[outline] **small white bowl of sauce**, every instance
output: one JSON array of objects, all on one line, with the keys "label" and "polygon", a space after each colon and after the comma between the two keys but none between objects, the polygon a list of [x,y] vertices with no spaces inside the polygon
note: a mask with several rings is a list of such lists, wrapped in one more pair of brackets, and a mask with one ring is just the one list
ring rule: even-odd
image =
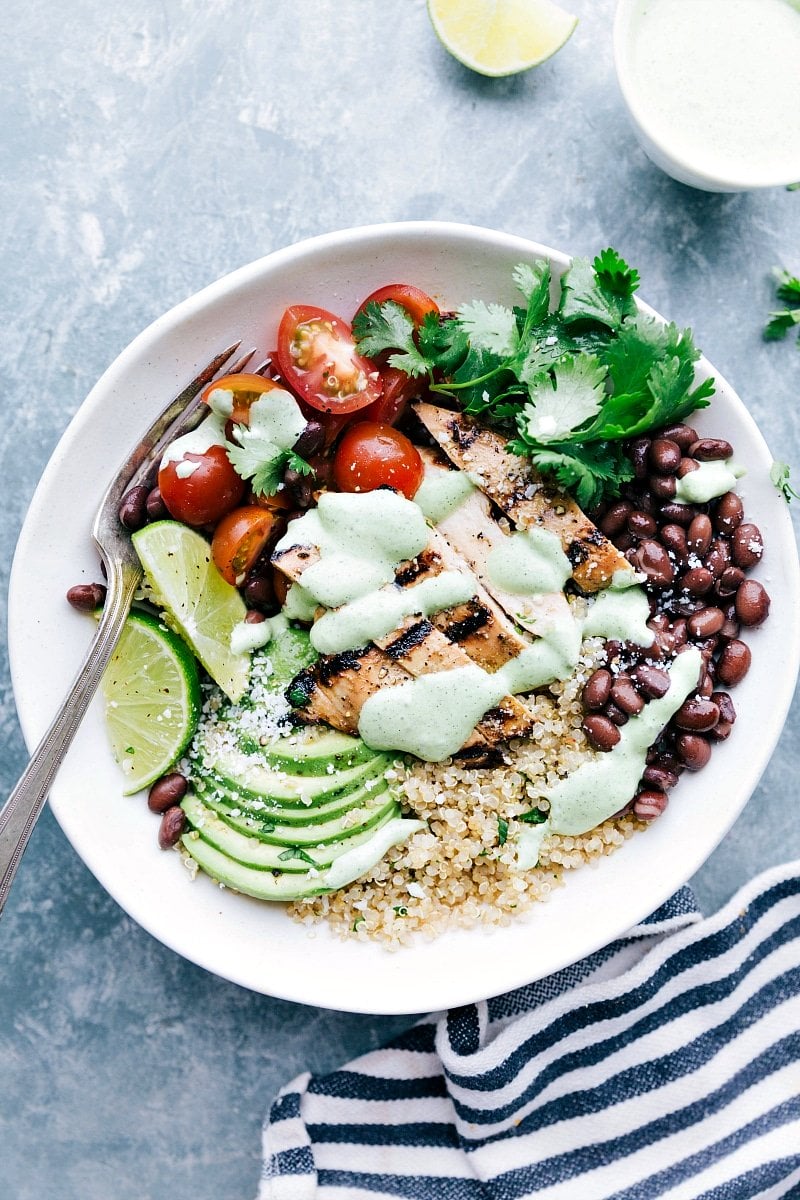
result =
[{"label": "small white bowl of sauce", "polygon": [[614,27],[614,53],[618,81],[641,145],[653,162],[678,181],[706,191],[733,192],[800,182],[800,0],[619,0]]}]

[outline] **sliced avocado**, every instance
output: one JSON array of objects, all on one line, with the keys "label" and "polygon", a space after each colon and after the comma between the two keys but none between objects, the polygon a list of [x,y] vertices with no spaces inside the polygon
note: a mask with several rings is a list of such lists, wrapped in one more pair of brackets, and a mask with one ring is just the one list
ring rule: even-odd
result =
[{"label": "sliced avocado", "polygon": [[293,826],[313,825],[340,816],[354,808],[362,806],[387,789],[386,781],[378,776],[366,780],[362,786],[351,789],[322,803],[303,805],[286,805],[265,799],[249,797],[221,784],[207,785],[201,778],[194,781],[195,790],[204,801],[212,804],[227,817],[231,812],[262,822],[277,822]]},{"label": "sliced avocado", "polygon": [[403,841],[412,833],[425,826],[421,821],[398,818],[387,822],[360,846],[349,849],[338,858],[329,871],[310,870],[305,873],[292,874],[247,866],[229,857],[201,837],[186,833],[181,840],[182,846],[212,878],[239,892],[261,899],[279,901],[290,901],[331,891],[345,886],[366,873],[379,862],[390,847]]},{"label": "sliced avocado", "polygon": [[242,756],[223,753],[213,758],[196,759],[193,763],[193,774],[210,785],[218,785],[238,796],[274,802],[289,806],[304,807],[329,800],[353,790],[367,780],[383,772],[389,764],[389,758],[378,754],[363,762],[344,770],[327,772],[323,775],[299,776],[287,772],[274,770],[253,760],[242,761]]},{"label": "sliced avocado", "polygon": [[220,803],[218,799],[205,795],[200,797],[205,805],[213,811],[217,817],[236,831],[269,844],[287,847],[294,845],[311,846],[327,844],[374,826],[389,812],[398,816],[401,808],[389,790],[386,789],[371,796],[361,804],[329,819],[305,824],[288,824],[264,815],[257,818]]},{"label": "sliced avocado", "polygon": [[344,852],[368,842],[382,825],[394,818],[392,810],[375,826],[320,847],[316,845],[281,847],[261,841],[251,835],[242,834],[223,821],[194,794],[189,793],[182,802],[181,806],[190,824],[204,841],[241,864],[258,869],[273,869],[295,874],[307,872],[309,865],[319,869],[326,869]]},{"label": "sliced avocado", "polygon": [[254,757],[262,759],[269,767],[298,776],[318,776],[346,770],[363,762],[367,762],[377,757],[375,752],[365,745],[361,740],[328,728],[305,727],[295,734],[287,736],[259,749]]}]

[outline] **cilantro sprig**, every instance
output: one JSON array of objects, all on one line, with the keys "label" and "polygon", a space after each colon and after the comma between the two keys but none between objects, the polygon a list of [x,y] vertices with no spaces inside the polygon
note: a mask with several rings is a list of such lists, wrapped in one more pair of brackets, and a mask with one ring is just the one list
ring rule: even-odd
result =
[{"label": "cilantro sprig", "polygon": [[695,364],[700,356],[689,331],[662,324],[638,311],[634,297],[640,275],[611,247],[593,259],[575,258],[561,279],[557,303],[551,304],[553,288],[548,262],[519,263],[512,276],[524,302],[514,308],[478,300],[462,305],[453,316],[428,315],[418,328],[401,304],[369,304],[353,324],[360,351],[368,356],[388,353],[390,365],[427,380],[432,393],[448,397],[466,412],[511,435],[510,448],[517,454],[529,456],[539,469],[554,475],[561,485],[573,491],[579,503],[588,508],[606,495],[614,495],[632,476],[632,467],[620,443],[686,416],[707,405],[715,387],[711,379],[695,384]]},{"label": "cilantro sprig", "polygon": [[765,340],[781,340],[791,331],[798,329],[797,343],[800,347],[800,278],[793,276],[786,270],[775,268],[774,275],[777,281],[776,292],[777,299],[786,306],[781,309],[771,312],[763,333]]},{"label": "cilantro sprig", "polygon": [[292,448],[305,427],[306,422],[295,400],[285,391],[276,389],[268,393],[264,399],[256,401],[249,410],[249,425],[235,423],[233,430],[234,441],[226,441],[226,450],[229,461],[241,478],[250,481],[255,494],[269,496],[275,494],[281,486],[285,470],[290,467],[302,475],[314,475],[314,468]]},{"label": "cilantro sprig", "polygon": [[782,494],[787,503],[791,503],[791,499],[800,499],[800,495],[792,486],[790,480],[790,468],[788,464],[775,460],[772,464],[770,471],[770,479],[773,484]]}]

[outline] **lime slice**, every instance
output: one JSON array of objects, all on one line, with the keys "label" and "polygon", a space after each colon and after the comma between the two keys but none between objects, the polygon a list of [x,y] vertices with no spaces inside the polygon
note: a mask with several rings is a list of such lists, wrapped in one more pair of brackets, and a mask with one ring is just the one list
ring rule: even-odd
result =
[{"label": "lime slice", "polygon": [[133,611],[128,617],[119,642],[103,676],[102,687],[106,702],[106,719],[113,754],[126,779],[124,794],[129,795],[149,785],[168,771],[184,751],[197,725],[201,701],[197,663],[182,641],[156,618]]},{"label": "lime slice", "polygon": [[506,76],[529,69],[548,59],[567,41],[577,25],[577,19],[550,0],[428,0],[428,11],[436,33],[444,46],[463,65],[486,76]]},{"label": "lime slice", "polygon": [[224,579],[212,561],[210,545],[202,536],[181,523],[167,520],[148,525],[134,534],[132,540],[143,567],[155,604],[164,610],[167,623],[179,633],[214,680],[232,701],[239,700],[247,688],[250,669],[250,657],[247,653],[234,654],[231,649],[231,635],[234,627],[243,621],[247,610],[240,593]]}]

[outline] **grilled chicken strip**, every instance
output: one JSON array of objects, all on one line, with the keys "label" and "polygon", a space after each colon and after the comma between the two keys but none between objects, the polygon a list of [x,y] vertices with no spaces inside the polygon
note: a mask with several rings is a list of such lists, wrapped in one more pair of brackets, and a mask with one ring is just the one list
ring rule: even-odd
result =
[{"label": "grilled chicken strip", "polygon": [[509,451],[505,437],[468,417],[424,402],[418,402],[413,408],[423,424],[455,465],[465,472],[508,516],[521,530],[540,524],[559,536],[566,554],[573,568],[573,579],[584,592],[593,593],[608,586],[616,570],[630,571],[630,566],[625,558],[585,515],[575,501],[546,482],[530,463]]}]

